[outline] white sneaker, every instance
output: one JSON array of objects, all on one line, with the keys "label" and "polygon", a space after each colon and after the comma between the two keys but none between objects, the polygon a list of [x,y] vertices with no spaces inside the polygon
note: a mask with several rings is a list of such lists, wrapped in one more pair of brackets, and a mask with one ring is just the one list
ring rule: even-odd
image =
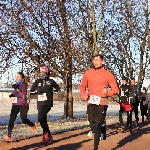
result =
[{"label": "white sneaker", "polygon": [[90,131],[87,135],[88,137],[92,137],[93,135],[92,131]]}]

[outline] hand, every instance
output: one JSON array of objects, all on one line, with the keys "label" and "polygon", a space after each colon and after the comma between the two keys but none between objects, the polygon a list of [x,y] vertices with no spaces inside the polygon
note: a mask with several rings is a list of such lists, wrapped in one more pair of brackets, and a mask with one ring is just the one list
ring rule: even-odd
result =
[{"label": "hand", "polygon": [[85,102],[88,98],[87,94],[86,96],[85,94],[83,97],[82,95],[82,100],[85,100]]},{"label": "hand", "polygon": [[10,98],[15,96],[12,94],[9,95]]},{"label": "hand", "polygon": [[29,98],[27,101],[28,105],[30,102]]},{"label": "hand", "polygon": [[17,89],[19,88],[19,86],[15,84],[14,85],[13,83],[12,88]]},{"label": "hand", "polygon": [[108,92],[107,88],[106,87],[105,89],[104,87],[103,92],[106,96]]}]

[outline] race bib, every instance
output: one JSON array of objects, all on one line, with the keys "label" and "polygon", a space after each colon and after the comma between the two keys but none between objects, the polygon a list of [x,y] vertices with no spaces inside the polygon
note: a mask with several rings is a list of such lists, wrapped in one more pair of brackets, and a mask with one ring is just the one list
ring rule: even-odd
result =
[{"label": "race bib", "polygon": [[38,95],[38,101],[46,101],[47,99],[46,93],[41,94],[43,95]]},{"label": "race bib", "polygon": [[11,97],[12,104],[13,103],[17,103],[17,97]]},{"label": "race bib", "polygon": [[146,101],[143,101],[143,105],[147,104],[146,103]]},{"label": "race bib", "polygon": [[124,94],[124,90],[123,92],[121,88],[121,96],[125,96]]},{"label": "race bib", "polygon": [[99,105],[100,103],[101,97],[94,95],[90,95],[90,99],[89,99],[88,103],[93,104]]}]

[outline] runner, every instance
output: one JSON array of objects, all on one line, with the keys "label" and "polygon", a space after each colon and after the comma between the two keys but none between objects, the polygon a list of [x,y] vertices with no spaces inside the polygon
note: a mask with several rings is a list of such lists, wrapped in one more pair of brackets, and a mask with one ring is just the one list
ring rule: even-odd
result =
[{"label": "runner", "polygon": [[51,143],[53,140],[53,138],[49,129],[47,122],[47,114],[51,109],[52,106],[53,108],[53,88],[57,89],[54,91],[56,92],[60,91],[60,87],[59,86],[54,80],[49,78],[50,72],[49,74],[49,70],[47,66],[41,66],[40,69],[40,78],[35,81],[32,86],[30,91],[30,95],[35,94],[39,95],[38,96],[37,106],[38,114],[38,120],[40,123],[40,124],[43,129],[43,140],[41,141]]},{"label": "runner", "polygon": [[146,120],[148,120],[148,102],[146,98],[147,98],[147,91],[145,87],[143,87],[142,92],[140,96],[140,107],[142,119],[142,123],[144,123],[144,116],[146,116]]},{"label": "runner", "polygon": [[15,84],[11,86],[15,89],[11,95],[8,96],[12,99],[12,107],[11,111],[10,118],[8,126],[8,133],[4,138],[3,140],[6,141],[11,141],[11,133],[14,126],[14,123],[16,119],[18,113],[20,112],[20,116],[22,121],[22,123],[26,124],[31,127],[32,132],[34,133],[36,131],[36,127],[35,124],[33,124],[28,118],[27,120],[27,115],[29,108],[29,103],[28,105],[26,94],[27,96],[27,85],[24,80],[25,78],[24,74],[22,72],[18,72],[16,76],[16,84]]},{"label": "runner", "polygon": [[120,103],[119,118],[120,126],[118,130],[121,132],[123,131],[123,120],[122,115],[124,111],[127,113],[127,127],[129,127],[131,133],[132,129],[132,105],[130,103],[130,99],[129,95],[131,91],[130,85],[127,84],[128,80],[127,77],[122,77],[122,85],[120,86],[120,90],[119,95]]},{"label": "runner", "polygon": [[[98,147],[100,139],[102,127],[104,123],[105,119],[105,105],[108,105],[107,97],[118,93],[119,91],[114,75],[110,72],[104,69],[103,64],[103,56],[99,54],[98,54],[93,57],[93,68],[90,69],[86,71],[83,75],[83,76],[80,87],[80,94],[82,99],[86,101],[87,101],[87,109],[88,119],[90,123],[90,127],[93,134],[94,132],[94,150],[98,150]],[[107,87],[105,87],[109,84],[111,86],[111,90],[107,90]],[[88,91],[86,94],[86,87],[88,87]]]}]

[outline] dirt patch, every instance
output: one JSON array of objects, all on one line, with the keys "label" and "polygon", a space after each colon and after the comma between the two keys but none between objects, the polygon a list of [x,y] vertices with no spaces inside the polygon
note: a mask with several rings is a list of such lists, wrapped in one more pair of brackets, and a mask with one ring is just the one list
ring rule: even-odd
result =
[{"label": "dirt patch", "polygon": [[[2,142],[0,143],[1,147],[0,149],[3,150],[92,150],[93,148],[93,137],[89,138],[87,135],[89,128],[83,128],[85,129],[81,129],[70,131],[57,133],[53,135],[54,139],[54,140],[53,144],[45,144],[41,142],[42,137],[38,136],[31,138],[23,140],[10,143]],[[119,133],[117,132],[118,124],[116,124],[108,125],[107,135],[107,139],[104,141],[100,141],[99,150],[127,150],[131,149],[142,150],[150,150],[150,141],[149,143],[150,137],[150,124],[146,123],[145,124],[141,124],[139,129],[135,128],[135,124],[133,124],[133,130],[132,135],[126,128],[123,133]]]}]

